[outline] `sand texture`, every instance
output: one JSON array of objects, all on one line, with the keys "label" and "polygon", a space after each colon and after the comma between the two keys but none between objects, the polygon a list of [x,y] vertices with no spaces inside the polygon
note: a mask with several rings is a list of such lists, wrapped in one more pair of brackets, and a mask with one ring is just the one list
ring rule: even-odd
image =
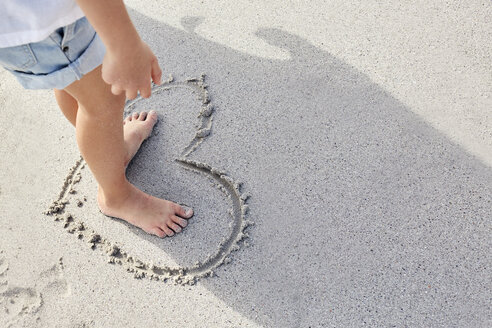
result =
[{"label": "sand texture", "polygon": [[147,234],[125,222],[102,215],[96,206],[96,183],[76,147],[74,130],[62,116],[50,90],[24,91],[7,71],[0,71],[0,235],[0,327],[440,327],[489,327],[492,323],[491,303],[492,153],[492,24],[492,5],[485,1],[416,3],[335,1],[293,2],[275,1],[242,1],[214,3],[133,0],[126,2],[137,29],[159,59],[166,82],[153,88],[152,98],[127,101],[124,114],[153,109],[158,113],[158,124],[128,167],[127,176],[139,189],[193,208],[195,213],[182,233],[164,240]]},{"label": "sand texture", "polygon": [[[140,98],[127,102],[125,115],[155,107],[162,123],[155,128],[152,136],[142,147],[137,157],[132,160],[127,172],[129,180],[142,190],[165,199],[178,198],[183,205],[192,204],[197,213],[191,221],[195,228],[189,229],[173,238],[158,239],[120,220],[108,220],[99,212],[93,190],[97,189],[97,184],[88,170],[82,158],[78,159],[69,171],[58,196],[45,213],[61,223],[64,229],[87,243],[94,249],[98,247],[107,253],[109,263],[121,264],[137,278],[147,277],[154,280],[166,281],[171,277],[175,283],[194,284],[198,278],[212,276],[216,268],[231,261],[231,253],[238,250],[248,235],[245,229],[254,223],[246,218],[249,195],[241,192],[241,183],[231,178],[224,172],[205,163],[187,159],[211,133],[214,108],[209,97],[204,73],[198,78],[188,78],[183,82],[176,82],[171,74],[167,82],[153,88],[153,98],[147,100]],[[192,125],[192,119],[184,120],[175,119],[177,110],[191,118],[198,118],[197,123]],[[120,245],[131,245],[133,253],[129,253]],[[191,194],[187,190],[190,185],[198,192]],[[182,264],[178,264],[172,259],[180,256]],[[159,156],[151,164],[148,159],[155,155]],[[183,191],[177,194],[169,194],[169,191]],[[206,240],[200,241],[202,235],[207,235]],[[164,132],[161,128],[164,124],[168,127]],[[184,145],[185,140],[191,140]],[[128,234],[128,229],[134,233]]]}]

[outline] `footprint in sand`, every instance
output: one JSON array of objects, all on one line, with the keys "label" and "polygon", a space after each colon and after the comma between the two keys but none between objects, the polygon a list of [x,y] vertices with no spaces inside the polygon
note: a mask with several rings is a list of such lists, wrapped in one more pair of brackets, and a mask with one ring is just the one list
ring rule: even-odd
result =
[{"label": "footprint in sand", "polygon": [[43,305],[52,297],[57,297],[69,294],[70,290],[69,286],[63,276],[63,265],[61,261],[39,275],[34,286],[30,287],[26,287],[10,286],[8,282],[8,262],[0,251],[0,327],[11,327],[15,325],[26,326],[33,326],[40,321],[39,315]]},{"label": "footprint in sand", "polygon": [[[158,146],[165,149],[165,154],[145,166],[154,165],[154,176],[169,176],[174,182],[182,178],[175,169],[190,171],[199,176],[203,176],[222,192],[229,205],[220,216],[230,218],[224,229],[225,238],[219,239],[207,256],[201,256],[194,264],[172,265],[151,263],[133,254],[118,243],[103,235],[103,230],[111,230],[117,227],[94,227],[101,221],[91,222],[86,211],[80,211],[88,197],[81,196],[78,188],[86,163],[81,159],[71,168],[58,198],[44,214],[53,216],[56,221],[60,221],[66,230],[89,243],[91,247],[101,249],[109,255],[109,262],[123,265],[138,278],[143,277],[165,281],[171,278],[176,282],[194,284],[196,279],[213,275],[216,268],[231,261],[231,253],[239,249],[248,235],[244,230],[253,223],[245,218],[249,208],[246,204],[248,196],[241,191],[241,184],[222,171],[208,164],[188,158],[211,133],[214,111],[204,73],[198,78],[189,78],[183,81],[175,81],[171,76],[167,82],[153,88],[153,99],[160,94],[167,94],[171,91],[182,90],[189,90],[198,97],[198,120],[193,130],[185,130],[190,142],[183,146],[179,146],[180,140],[172,141],[165,139],[166,144]],[[126,104],[125,114],[145,109],[144,99],[138,98]],[[150,188],[155,184],[157,189],[168,181],[152,181]],[[209,222],[214,222],[218,213],[209,213]],[[133,170],[137,173],[148,168],[142,166]],[[202,211],[210,210],[215,205],[209,204],[208,208],[202,208]],[[187,125],[189,120],[180,122],[177,126]],[[127,174],[132,176],[132,169],[130,164]],[[174,189],[186,192],[187,187]],[[178,199],[184,199],[188,195],[179,195]],[[159,197],[170,199],[162,193]],[[165,137],[173,138],[172,134]],[[174,151],[175,155],[168,155]],[[141,239],[150,237],[141,236]],[[146,105],[152,106],[152,102]]]}]

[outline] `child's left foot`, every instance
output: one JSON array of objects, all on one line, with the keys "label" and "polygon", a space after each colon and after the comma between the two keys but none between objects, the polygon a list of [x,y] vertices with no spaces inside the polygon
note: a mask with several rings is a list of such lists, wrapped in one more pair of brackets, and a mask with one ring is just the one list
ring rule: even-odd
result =
[{"label": "child's left foot", "polygon": [[123,121],[124,127],[124,139],[127,150],[127,156],[125,160],[125,168],[137,152],[141,145],[144,140],[148,138],[154,126],[157,121],[157,113],[153,110],[148,113],[146,112],[134,113],[130,115]]}]

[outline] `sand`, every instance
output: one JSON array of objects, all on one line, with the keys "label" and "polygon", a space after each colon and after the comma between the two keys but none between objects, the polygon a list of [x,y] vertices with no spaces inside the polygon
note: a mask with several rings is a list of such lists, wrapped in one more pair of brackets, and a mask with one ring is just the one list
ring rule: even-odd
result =
[{"label": "sand", "polygon": [[[153,99],[145,101],[140,97],[126,104],[125,115],[141,111],[151,104],[161,118],[172,111],[161,110],[170,101],[164,97],[165,104],[158,105],[162,93],[172,93],[173,89],[182,88],[189,89],[193,93],[199,108],[195,135],[176,158],[172,158],[165,162],[159,161],[158,166],[173,166],[173,161],[177,162],[186,169],[197,173],[218,188],[230,201],[230,207],[225,212],[231,214],[228,220],[229,230],[211,253],[198,255],[201,250],[192,249],[194,254],[188,254],[196,259],[193,266],[188,258],[188,265],[165,264],[156,263],[155,249],[147,250],[147,256],[131,255],[119,245],[134,245],[139,241],[123,240],[118,242],[108,237],[103,237],[96,227],[90,223],[90,219],[111,224],[113,222],[97,212],[97,206],[93,202],[89,208],[83,206],[88,200],[88,196],[79,195],[91,194],[97,185],[90,175],[82,158],[78,159],[65,178],[62,189],[57,199],[53,202],[45,213],[56,221],[60,221],[67,232],[88,243],[92,249],[100,248],[107,253],[109,263],[122,265],[137,278],[147,278],[164,282],[172,278],[175,283],[194,285],[199,278],[213,276],[216,268],[231,261],[231,253],[240,249],[248,235],[246,228],[252,225],[252,221],[246,219],[248,208],[246,202],[250,195],[241,192],[241,183],[234,180],[221,170],[204,163],[187,159],[210,134],[212,127],[212,117],[214,109],[207,92],[208,86],[205,82],[205,73],[198,78],[188,78],[182,82],[175,81],[172,76],[162,84],[153,88]],[[129,179],[147,192],[149,188],[141,185],[142,176],[145,166],[151,166],[134,159],[128,169]],[[183,250],[198,237],[184,233],[171,240],[180,240],[181,244],[173,246],[165,244],[170,238],[163,242],[157,240],[168,252],[174,248],[183,256]],[[162,147],[157,136],[161,132],[158,126],[153,132],[154,137],[150,142],[158,147],[149,151],[149,141],[142,147],[139,157],[143,158],[148,151],[150,156]],[[200,235],[207,235],[210,240],[214,239],[209,230],[219,232],[212,226],[219,223],[208,220],[212,225],[205,231],[205,225],[195,228]],[[161,174],[165,188],[170,188],[168,181],[175,180],[176,167],[167,174]],[[204,211],[199,210],[192,221],[195,225],[202,220],[220,215],[204,215]],[[179,189],[186,189],[185,185],[198,185],[194,180],[202,178],[196,175]],[[116,227],[111,226],[103,228],[113,234],[120,224]],[[127,226],[140,236],[142,232],[135,227]],[[184,140],[184,136],[178,136],[175,131],[171,130],[176,139]],[[90,182],[80,187],[83,176]],[[142,251],[146,245],[141,246],[138,251]],[[192,204],[197,201],[187,200]],[[189,109],[194,106],[184,106]],[[137,165],[144,166],[136,169]],[[178,140],[172,144],[179,144]],[[165,138],[166,142],[171,138]]]},{"label": "sand", "polygon": [[195,214],[187,228],[175,237],[160,239],[97,211],[94,180],[77,150],[73,128],[64,120],[50,91],[24,91],[8,73],[0,70],[0,138],[0,326],[25,327],[396,327],[487,327],[492,320],[490,307],[492,192],[492,91],[490,3],[486,2],[415,4],[388,3],[324,2],[296,5],[278,1],[210,4],[187,1],[178,4],[138,0],[126,2],[139,32],[154,50],[168,80],[154,89],[152,98],[127,102],[125,113],[155,108],[159,116],[157,126],[128,167],[128,179],[148,192],[194,208]]}]

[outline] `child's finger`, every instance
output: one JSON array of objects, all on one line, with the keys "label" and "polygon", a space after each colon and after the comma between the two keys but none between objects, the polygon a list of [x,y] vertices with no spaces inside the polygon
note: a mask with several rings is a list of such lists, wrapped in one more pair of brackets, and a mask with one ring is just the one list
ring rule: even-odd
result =
[{"label": "child's finger", "polygon": [[154,59],[152,62],[151,71],[151,75],[152,79],[155,84],[160,85],[161,83],[162,71],[160,67],[156,58],[154,58]]},{"label": "child's finger", "polygon": [[149,98],[151,94],[151,87],[150,80],[149,82],[145,87],[141,88],[140,89],[140,95],[144,98]]},{"label": "child's finger", "polygon": [[127,89],[126,92],[126,98],[129,99],[135,99],[137,97],[138,93],[138,91],[134,89]]},{"label": "child's finger", "polygon": [[120,95],[123,91],[122,89],[115,85],[111,85],[111,92],[115,95]]}]

